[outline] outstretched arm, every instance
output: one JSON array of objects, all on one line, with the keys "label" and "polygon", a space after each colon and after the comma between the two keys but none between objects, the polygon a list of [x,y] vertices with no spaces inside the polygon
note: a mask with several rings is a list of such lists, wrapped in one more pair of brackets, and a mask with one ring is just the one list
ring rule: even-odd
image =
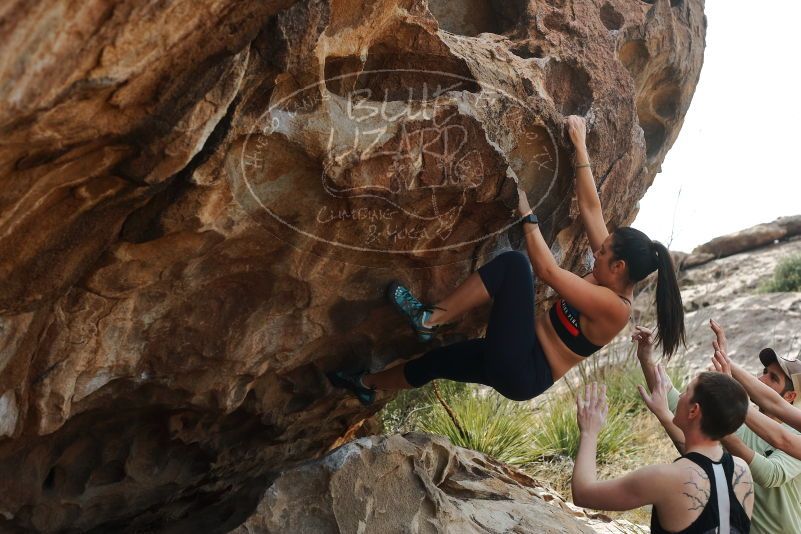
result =
[{"label": "outstretched arm", "polygon": [[589,242],[592,250],[597,251],[609,234],[603,216],[601,203],[597,191],[590,164],[586,143],[586,121],[581,117],[573,115],[568,117],[566,123],[571,140],[575,148],[575,190],[581,219],[587,233]]},{"label": "outstretched arm", "polygon": [[760,437],[776,448],[801,461],[801,435],[795,434],[772,419],[754,408],[750,406],[746,418],[746,425]]},{"label": "outstretched arm", "polygon": [[[731,376],[742,385],[753,402],[762,408],[763,412],[778,418],[797,428],[801,428],[801,411],[795,408],[780,395],[775,391],[738,365],[731,363]],[[724,356],[721,352],[717,352],[722,359]]]},{"label": "outstretched arm", "polygon": [[749,447],[735,434],[722,437],[721,442],[724,448],[731,454],[743,459],[749,464],[751,463],[756,453]]},{"label": "outstretched arm", "polygon": [[599,387],[594,383],[586,386],[584,394],[580,393],[577,398],[577,416],[581,434],[578,452],[573,472],[571,486],[574,503],[578,506],[603,510],[618,511],[628,510],[648,504],[654,504],[656,498],[655,494],[659,485],[653,482],[661,477],[664,466],[651,466],[640,469],[619,479],[604,481],[597,481],[596,462],[597,440],[608,410],[605,397],[605,386]]},{"label": "outstretched arm", "polygon": [[638,390],[645,403],[648,408],[657,418],[667,433],[679,453],[683,455],[685,451],[685,437],[682,430],[673,423],[673,414],[670,410],[668,404],[668,394],[673,388],[672,382],[663,365],[659,365],[656,369],[653,386],[649,394],[642,385],[638,385]]},{"label": "outstretched arm", "polygon": [[715,320],[710,320],[710,326],[717,337],[712,345],[715,351],[713,358],[713,363],[718,371],[723,372],[730,375],[742,385],[753,402],[759,406],[763,412],[779,419],[801,432],[801,411],[789,403],[775,391],[729,359],[727,352],[727,340],[723,329]]},{"label": "outstretched arm", "polygon": [[[801,463],[784,450],[778,449],[766,455],[758,453],[750,448],[736,435],[731,435],[723,438],[722,443],[730,453],[743,459],[748,463],[754,482],[764,488],[778,488],[795,479],[801,472]],[[779,425],[782,431],[786,432],[788,436],[794,435]],[[754,414],[762,415],[758,411],[754,410]],[[784,443],[791,448],[792,443]],[[801,436],[794,436],[801,441]],[[769,421],[773,422],[772,420],[763,415]]]},{"label": "outstretched arm", "polygon": [[[745,422],[748,427],[760,437],[774,447],[796,458],[801,460],[801,436],[793,433],[769,417],[750,406]],[[721,349],[726,346],[724,341],[723,347],[716,341],[716,351],[711,361],[716,371],[732,375],[733,365],[726,354]],[[790,419],[795,420],[797,410],[784,401],[792,412]],[[792,426],[796,425],[778,415],[776,416]]]},{"label": "outstretched arm", "polygon": [[[653,392],[658,383],[657,366],[652,357],[653,353],[654,336],[652,329],[637,325],[632,335],[632,340],[637,342],[637,357],[639,361],[648,387],[648,391]],[[667,394],[668,406],[671,412],[675,411],[680,393],[673,387],[671,378],[667,374],[667,381],[671,386]]]},{"label": "outstretched arm", "polygon": [[649,328],[637,325],[632,335],[632,341],[637,342],[637,356],[647,384],[648,391],[654,391],[657,383],[657,367],[653,360],[653,332]]}]

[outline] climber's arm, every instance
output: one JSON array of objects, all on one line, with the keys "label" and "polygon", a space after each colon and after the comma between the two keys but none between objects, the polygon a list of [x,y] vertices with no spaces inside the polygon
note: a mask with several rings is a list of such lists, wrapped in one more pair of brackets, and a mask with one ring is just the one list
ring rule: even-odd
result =
[{"label": "climber's arm", "polygon": [[583,118],[576,116],[569,116],[567,120],[567,126],[570,137],[575,147],[575,163],[577,167],[575,174],[575,190],[581,219],[587,233],[590,246],[593,252],[597,251],[609,234],[603,216],[602,208],[591,169],[589,165],[590,161],[586,144],[586,125]]},{"label": "climber's arm", "polygon": [[558,265],[542,235],[538,225],[525,223],[523,228],[528,255],[538,279],[554,289],[559,295],[592,320],[613,320],[617,322],[625,321],[628,315],[628,309],[620,300],[615,293],[606,287],[594,284],[562,268]]}]

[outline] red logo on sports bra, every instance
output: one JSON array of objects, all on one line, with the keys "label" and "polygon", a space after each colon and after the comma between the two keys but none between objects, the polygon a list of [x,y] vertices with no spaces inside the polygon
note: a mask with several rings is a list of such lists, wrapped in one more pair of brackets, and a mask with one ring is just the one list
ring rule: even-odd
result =
[{"label": "red logo on sports bra", "polygon": [[568,317],[564,308],[566,304],[564,299],[560,299],[556,309],[557,315],[563,325],[566,329],[572,336],[577,337],[580,332],[572,320]]}]

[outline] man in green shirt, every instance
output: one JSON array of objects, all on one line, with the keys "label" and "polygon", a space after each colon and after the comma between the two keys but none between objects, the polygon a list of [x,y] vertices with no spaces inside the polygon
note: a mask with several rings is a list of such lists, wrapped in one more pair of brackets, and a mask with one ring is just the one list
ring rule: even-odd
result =
[{"label": "man in green shirt", "polygon": [[[751,532],[757,534],[801,534],[801,461],[772,447],[744,425],[733,434],[722,439],[722,443],[730,453],[743,459],[749,464],[754,482],[754,503]],[[797,398],[801,398],[801,391],[795,390],[791,376],[801,372],[801,362],[778,357],[772,349],[766,348],[760,352],[759,357],[764,369],[760,381],[772,388],[792,404]],[[632,338],[638,342],[638,356],[651,392],[657,387],[658,375],[651,357],[652,350],[651,331],[638,326]],[[658,409],[654,412],[671,435],[680,451],[683,445],[670,428],[680,393],[671,386],[667,394],[668,413]],[[716,335],[716,343],[725,348],[726,341],[724,331],[712,320],[711,326]],[[799,434],[795,430],[785,424],[789,431]]]}]

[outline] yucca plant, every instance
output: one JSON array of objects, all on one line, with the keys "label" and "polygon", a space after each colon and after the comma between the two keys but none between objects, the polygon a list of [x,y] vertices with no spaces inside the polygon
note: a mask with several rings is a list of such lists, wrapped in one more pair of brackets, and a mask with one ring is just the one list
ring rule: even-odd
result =
[{"label": "yucca plant", "polygon": [[[578,448],[579,432],[576,420],[575,398],[569,394],[554,396],[535,413],[528,404],[509,400],[495,392],[474,387],[455,392],[449,382],[443,382],[440,391],[441,402],[435,404],[419,419],[419,429],[426,432],[442,435],[458,446],[478,451],[509,464],[521,466],[537,461],[559,458],[574,458]],[[610,411],[598,441],[598,457],[601,464],[613,455],[625,455],[636,451],[635,437],[631,430],[629,415],[633,410],[632,401],[610,403]]]},{"label": "yucca plant", "polygon": [[[532,445],[537,459],[542,460],[549,460],[561,458],[575,458],[578,448],[580,434],[576,418],[575,398],[571,395],[559,395],[543,405],[535,419]],[[607,419],[598,437],[597,459],[599,463],[604,463],[613,456],[630,454],[637,451],[636,441],[629,414],[633,410],[631,401],[611,402]]]},{"label": "yucca plant", "polygon": [[441,380],[438,393],[441,399],[419,420],[420,430],[447,437],[454,445],[478,451],[510,465],[524,465],[535,460],[536,454],[532,446],[533,413],[527,404],[512,401],[493,391],[474,386],[461,390],[454,388],[453,383]]},{"label": "yucca plant", "polygon": [[[419,388],[402,391],[379,412],[377,416],[380,423],[382,433],[389,434],[402,433],[419,430],[419,421],[437,402],[432,389],[435,381]],[[470,386],[461,383],[451,382],[449,388],[455,393],[464,390]]]},{"label": "yucca plant", "polygon": [[[455,445],[481,452],[512,465],[524,466],[536,461],[571,460],[578,450],[579,432],[576,420],[575,389],[593,381],[605,383],[610,410],[598,443],[598,461],[602,463],[637,452],[637,436],[632,430],[632,417],[645,416],[646,409],[635,387],[645,382],[634,353],[621,353],[605,365],[583,365],[576,384],[569,392],[549,394],[535,413],[530,404],[511,401],[489,388],[441,380],[428,385],[423,389],[402,393],[379,414],[386,433],[417,430],[445,436]],[[673,363],[668,370],[677,388],[682,389],[686,374],[686,366]]]}]

